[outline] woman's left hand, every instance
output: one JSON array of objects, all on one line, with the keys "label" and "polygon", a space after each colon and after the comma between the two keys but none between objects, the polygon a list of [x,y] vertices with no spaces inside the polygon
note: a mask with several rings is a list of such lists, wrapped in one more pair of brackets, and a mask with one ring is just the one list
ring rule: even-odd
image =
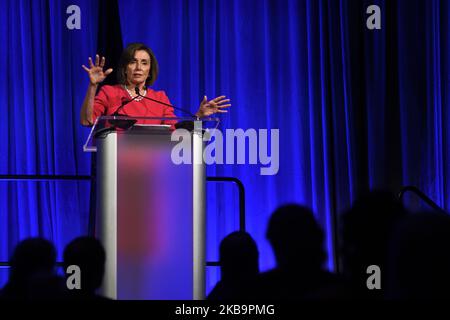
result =
[{"label": "woman's left hand", "polygon": [[228,111],[223,109],[230,107],[232,105],[226,102],[230,102],[230,99],[226,99],[226,96],[220,96],[208,101],[207,97],[205,95],[203,100],[202,100],[198,110],[196,114],[197,117],[206,117],[216,113],[225,113]]}]

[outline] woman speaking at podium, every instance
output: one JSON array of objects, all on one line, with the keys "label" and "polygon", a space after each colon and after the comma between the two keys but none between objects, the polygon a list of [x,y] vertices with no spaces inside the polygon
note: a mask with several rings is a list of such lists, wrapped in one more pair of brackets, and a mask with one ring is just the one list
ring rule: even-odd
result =
[{"label": "woman speaking at podium", "polygon": [[[123,52],[119,62],[117,76],[118,84],[113,86],[103,85],[96,96],[98,85],[114,70],[108,69],[104,72],[105,58],[96,55],[94,63],[89,56],[89,68],[83,65],[83,69],[88,73],[90,82],[81,110],[80,119],[82,126],[92,126],[98,116],[118,114],[133,117],[176,117],[173,109],[167,96],[164,91],[155,91],[148,87],[155,82],[158,75],[158,63],[151,49],[141,43],[131,43]],[[224,96],[220,96],[208,101],[205,95],[195,115],[199,118],[209,116],[216,113],[225,113],[230,104],[226,104],[231,101]],[[155,121],[141,119],[138,123],[155,123]],[[165,121],[162,123],[173,124],[173,121]]]}]

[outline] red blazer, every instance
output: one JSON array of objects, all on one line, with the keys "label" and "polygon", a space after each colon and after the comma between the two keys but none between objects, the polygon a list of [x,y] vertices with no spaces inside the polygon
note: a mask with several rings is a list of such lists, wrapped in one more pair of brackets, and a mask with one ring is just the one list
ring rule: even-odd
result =
[{"label": "red blazer", "polygon": [[[112,86],[108,85],[104,85],[99,91],[94,100],[93,115],[93,119],[94,123],[98,116],[113,114],[123,103],[123,102],[131,99],[130,95],[122,85],[116,85]],[[138,101],[133,101],[125,105],[120,111],[120,113],[132,117],[176,117],[173,108],[145,99]],[[153,99],[169,104],[170,102],[164,91],[155,91],[149,88],[147,88],[146,96]],[[173,125],[177,121],[173,120],[158,121],[160,120],[145,120],[141,119],[136,123],[145,124],[169,124]]]}]

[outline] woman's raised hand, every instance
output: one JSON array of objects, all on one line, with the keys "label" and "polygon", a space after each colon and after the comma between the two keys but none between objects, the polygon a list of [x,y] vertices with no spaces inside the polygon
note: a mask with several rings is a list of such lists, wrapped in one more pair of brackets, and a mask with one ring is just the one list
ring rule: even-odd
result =
[{"label": "woman's raised hand", "polygon": [[227,102],[230,102],[230,99],[226,99],[226,96],[220,96],[208,101],[207,96],[204,96],[204,98],[201,102],[198,110],[196,114],[196,116],[200,117],[204,117],[212,115],[216,113],[226,113],[227,111],[228,110],[224,110],[232,105]]},{"label": "woman's raised hand", "polygon": [[95,63],[94,65],[90,56],[89,59],[89,68],[88,68],[84,65],[82,65],[83,69],[89,74],[90,83],[93,85],[97,85],[103,81],[113,70],[114,69],[110,68],[103,72],[103,68],[105,64],[105,57],[100,58],[98,54],[97,54],[95,59]]}]

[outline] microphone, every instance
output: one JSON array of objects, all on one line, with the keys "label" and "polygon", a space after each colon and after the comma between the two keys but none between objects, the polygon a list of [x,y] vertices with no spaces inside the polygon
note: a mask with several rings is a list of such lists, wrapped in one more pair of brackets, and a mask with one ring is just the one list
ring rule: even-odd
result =
[{"label": "microphone", "polygon": [[198,119],[198,117],[190,112],[186,110],[164,102],[151,98],[144,96],[141,95],[138,87],[135,87],[135,93],[138,95],[134,98],[139,97],[141,97],[148,100],[152,101],[165,106],[167,107],[171,107],[175,109],[179,110],[190,115],[192,117],[196,119]]},{"label": "microphone", "polygon": [[127,115],[119,114],[119,112],[120,110],[129,103],[133,101],[139,97],[140,96],[135,96],[135,97],[129,100],[122,100],[122,103],[116,110],[112,115],[115,116],[125,116]]},{"label": "microphone", "polygon": [[[133,125],[138,121],[134,119],[120,120],[114,119],[116,120],[109,120],[109,123],[116,127],[120,128],[125,130],[133,126]],[[140,96],[137,96],[129,100],[123,100],[122,98],[122,103],[116,110],[112,115],[113,116],[127,116],[118,112],[129,103],[133,101]]]}]

